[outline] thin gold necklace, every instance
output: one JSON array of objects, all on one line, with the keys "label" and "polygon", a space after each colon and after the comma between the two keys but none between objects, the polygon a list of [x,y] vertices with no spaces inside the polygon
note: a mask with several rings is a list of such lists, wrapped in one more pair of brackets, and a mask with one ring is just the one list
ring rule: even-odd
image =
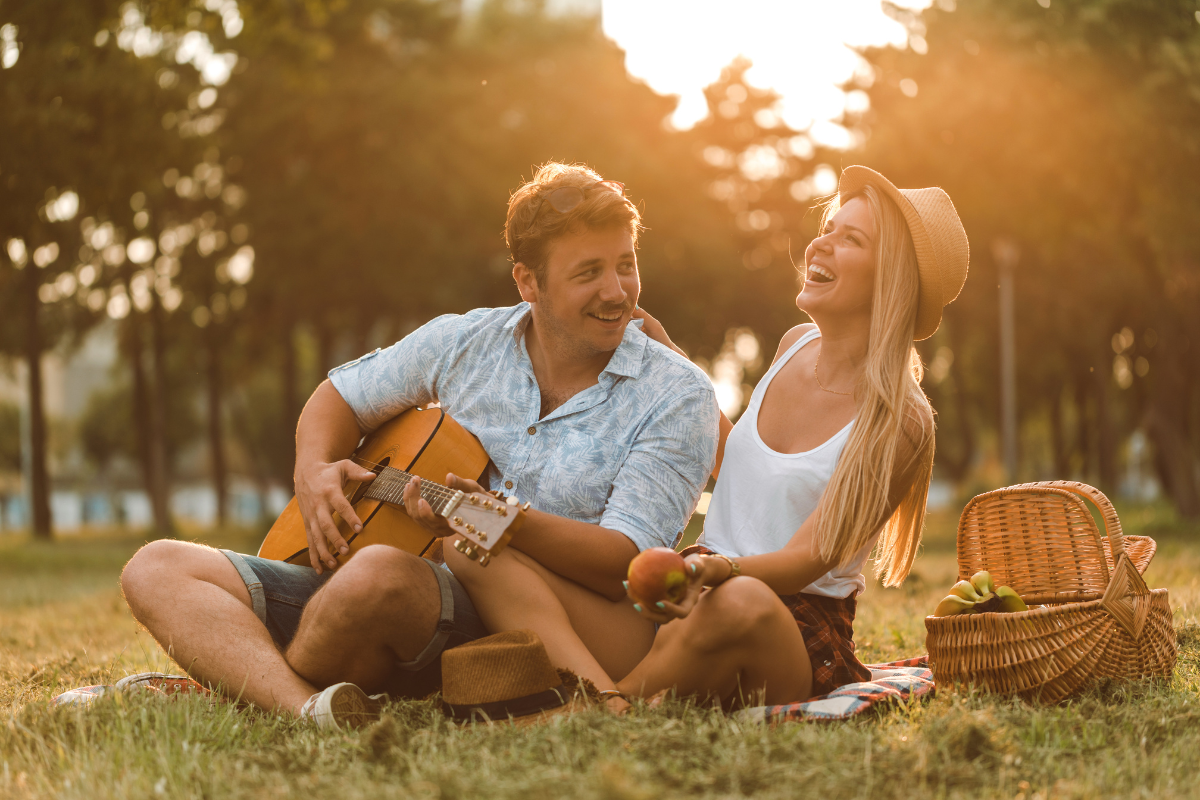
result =
[{"label": "thin gold necklace", "polygon": [[851,396],[854,392],[843,392],[829,389],[821,383],[818,373],[818,369],[821,352],[819,350],[814,366],[813,374],[815,379],[821,389],[829,393],[845,396]]}]

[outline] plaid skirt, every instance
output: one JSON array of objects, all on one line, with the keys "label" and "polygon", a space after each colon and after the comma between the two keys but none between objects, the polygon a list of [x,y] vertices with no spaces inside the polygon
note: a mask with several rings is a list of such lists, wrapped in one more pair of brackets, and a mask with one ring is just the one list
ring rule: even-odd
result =
[{"label": "plaid skirt", "polygon": [[[804,593],[778,595],[792,615],[802,636],[810,660],[812,675],[811,697],[823,696],[847,684],[871,680],[871,671],[856,658],[853,637],[853,624],[856,608],[856,597],[836,598]],[[716,552],[701,545],[693,545],[681,551],[681,555],[710,554]]]}]

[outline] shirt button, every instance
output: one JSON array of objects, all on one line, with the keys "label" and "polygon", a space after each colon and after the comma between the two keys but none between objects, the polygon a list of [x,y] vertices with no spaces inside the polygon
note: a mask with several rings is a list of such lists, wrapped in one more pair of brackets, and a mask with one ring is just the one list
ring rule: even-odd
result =
[{"label": "shirt button", "polygon": [[511,480],[505,482],[505,487],[508,489],[512,489],[514,484]]},{"label": "shirt button", "polygon": [[530,426],[527,430],[528,434],[533,435],[536,433],[536,427],[534,426]]}]

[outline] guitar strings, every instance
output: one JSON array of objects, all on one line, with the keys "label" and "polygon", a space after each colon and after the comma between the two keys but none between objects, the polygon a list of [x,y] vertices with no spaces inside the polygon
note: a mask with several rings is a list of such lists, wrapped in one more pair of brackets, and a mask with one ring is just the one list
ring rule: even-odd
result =
[{"label": "guitar strings", "polygon": [[[375,467],[381,469],[367,491],[367,496],[373,499],[381,499],[395,504],[400,501],[403,490],[413,477],[418,477],[398,468],[370,461],[359,456],[351,456],[354,462],[365,468]],[[431,502],[431,506],[437,505],[434,510],[440,512],[457,493],[457,490],[452,490],[434,481],[421,478],[421,496]]]},{"label": "guitar strings", "polygon": [[[403,476],[403,482],[406,483],[414,477],[419,477],[398,468],[376,462],[372,462],[357,456],[352,456],[352,460],[365,468],[377,467],[381,470],[376,480],[383,478],[394,481],[391,475],[393,473]],[[453,495],[456,490],[452,490],[445,486],[429,479],[421,478],[422,483],[431,491],[439,491],[449,496]]]},{"label": "guitar strings", "polygon": [[[368,490],[369,497],[386,491],[394,503],[399,500],[399,494],[395,490],[401,491],[413,477],[418,477],[397,468],[369,461],[360,457],[352,457],[356,462],[365,467],[369,465],[380,468],[380,472]],[[458,492],[428,479],[422,479],[421,493],[427,500],[431,499],[443,506]],[[375,487],[379,487],[377,491],[372,491]]]}]

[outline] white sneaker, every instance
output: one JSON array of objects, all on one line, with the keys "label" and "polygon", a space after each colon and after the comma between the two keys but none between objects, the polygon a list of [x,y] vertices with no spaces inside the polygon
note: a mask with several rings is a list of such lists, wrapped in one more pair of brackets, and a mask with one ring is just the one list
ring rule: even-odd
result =
[{"label": "white sneaker", "polygon": [[301,719],[310,719],[320,728],[362,727],[379,719],[384,694],[369,696],[353,683],[337,683],[310,697],[302,707],[299,715]]}]

